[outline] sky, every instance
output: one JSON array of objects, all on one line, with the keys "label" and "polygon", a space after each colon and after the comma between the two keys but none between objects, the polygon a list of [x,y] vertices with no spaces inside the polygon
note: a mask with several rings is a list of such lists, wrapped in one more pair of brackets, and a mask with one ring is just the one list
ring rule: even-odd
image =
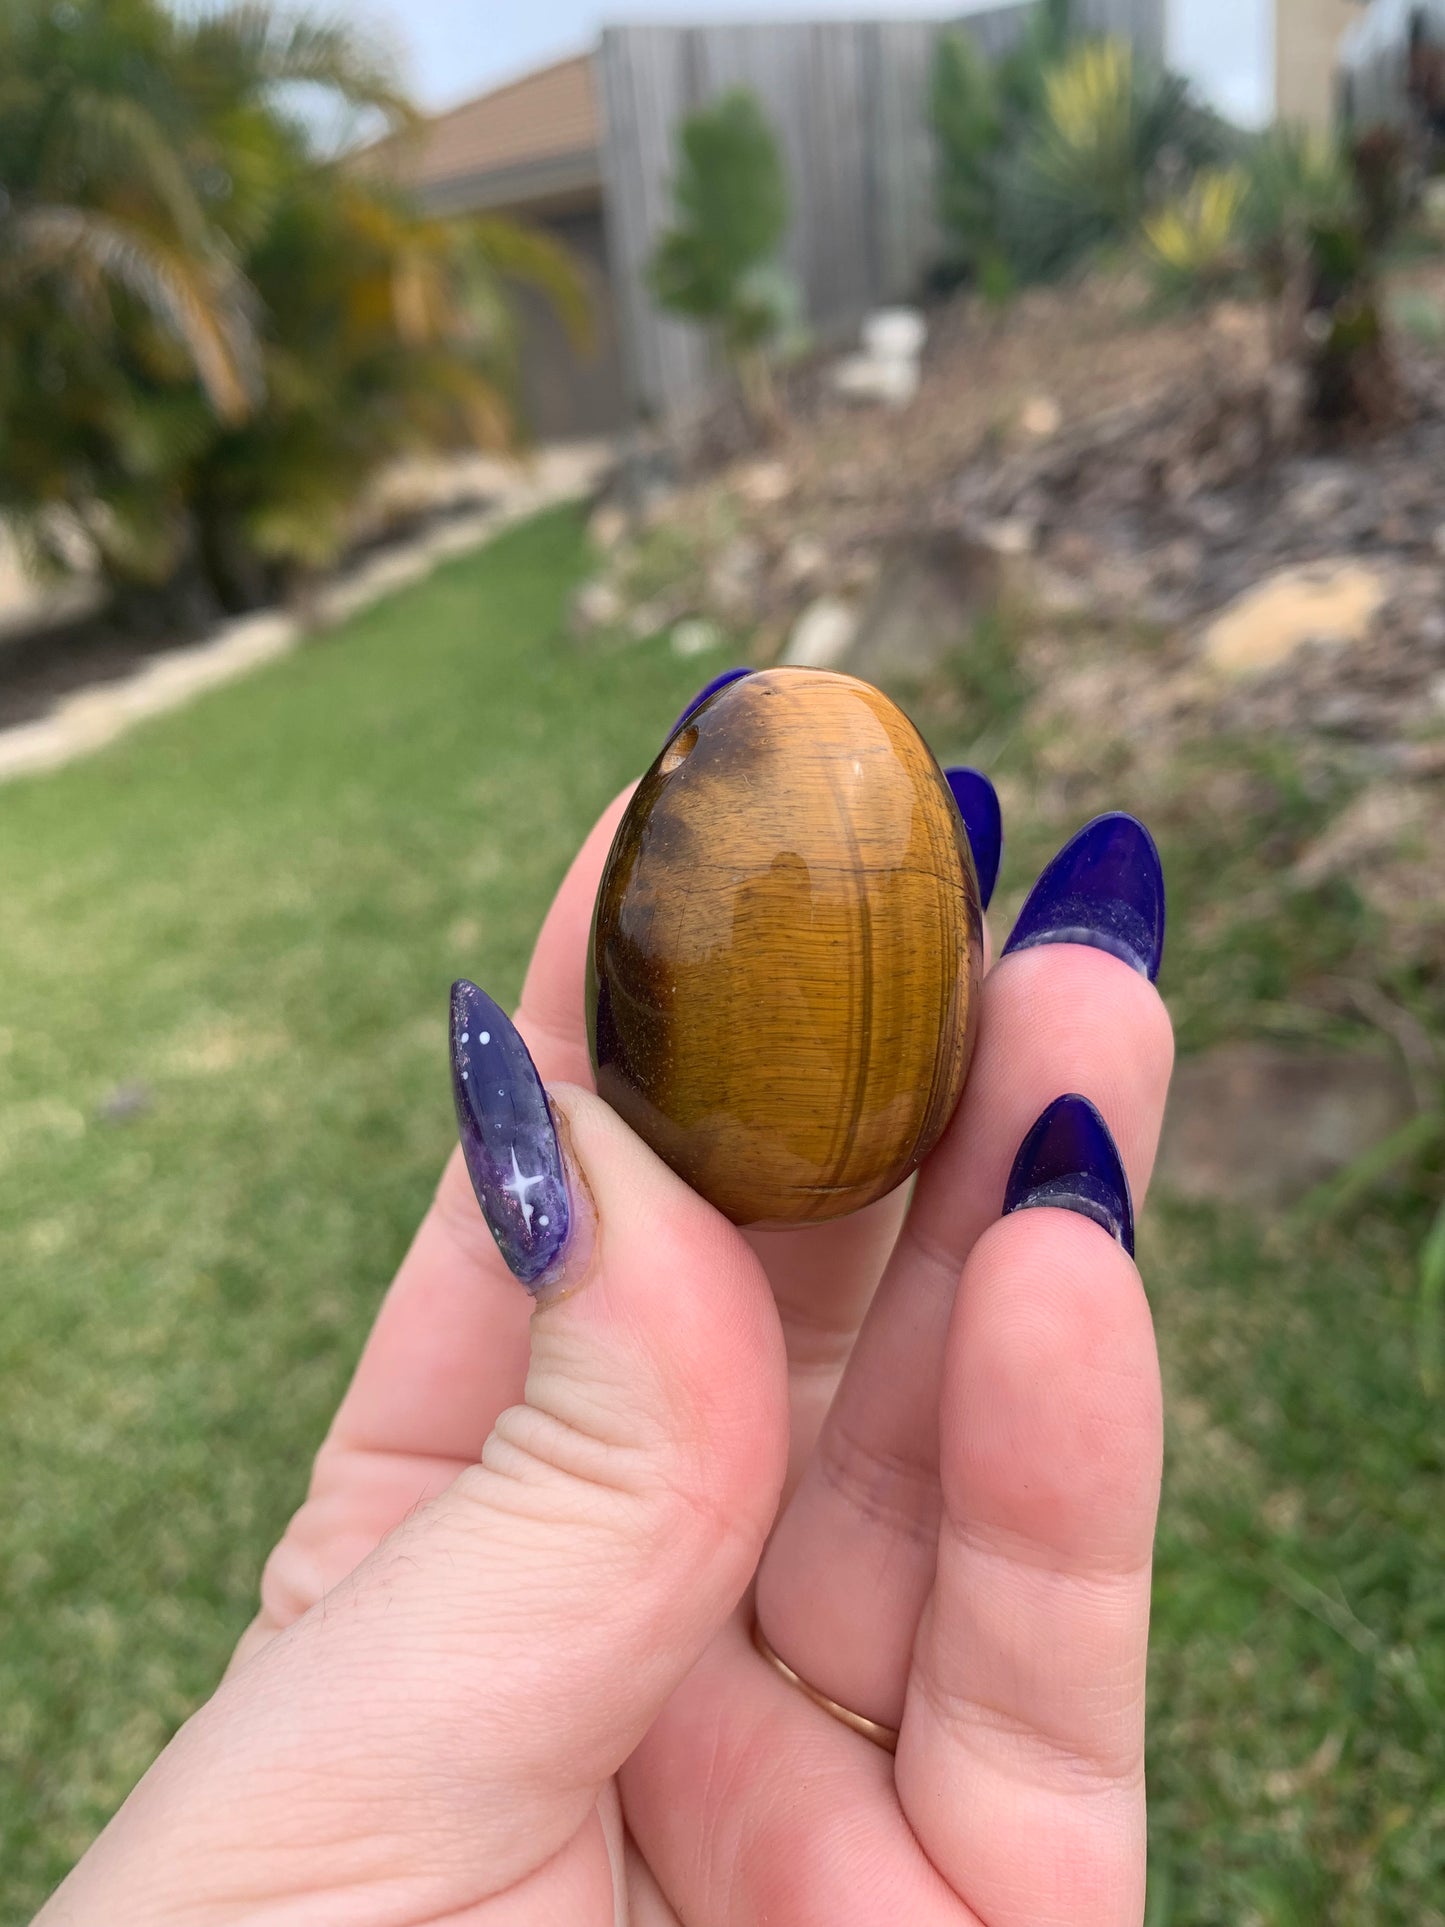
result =
[{"label": "sky", "polygon": [[[415,94],[427,110],[437,111],[552,59],[592,45],[604,20],[685,20],[764,17],[927,15],[958,16],[992,0],[816,0],[624,0],[610,6],[595,0],[352,0],[345,12],[351,20],[368,21],[398,49]],[[1215,104],[1247,121],[1265,119],[1272,86],[1269,24],[1273,0],[1169,0],[1171,59]]]}]

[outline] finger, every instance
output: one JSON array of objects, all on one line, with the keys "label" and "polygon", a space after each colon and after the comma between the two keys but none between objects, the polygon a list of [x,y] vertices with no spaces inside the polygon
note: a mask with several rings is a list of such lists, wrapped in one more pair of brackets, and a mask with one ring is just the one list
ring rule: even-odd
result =
[{"label": "finger", "polygon": [[868,1927],[897,1922],[913,1927],[978,1927],[928,1860],[898,1804],[889,1755],[824,1713],[760,1658],[740,1621],[721,1634],[675,1693],[621,1773],[623,1799],[630,1829],[668,1902],[688,1927],[750,1927],[766,1922]]},{"label": "finger", "polygon": [[[498,1412],[520,1394],[527,1361],[528,1305],[509,1278],[476,1207],[459,1153],[449,1163],[437,1196],[391,1288],[332,1429],[328,1448],[455,1463],[476,1458]],[[590,1085],[583,1014],[585,944],[598,877],[629,795],[627,790],[605,810],[571,866],[546,919],[529,969],[517,1022],[543,1079]]]},{"label": "finger", "polygon": [[1142,1918],[1145,1845],[1143,1746],[1150,1566],[1163,1452],[1160,1387],[1151,1320],[1137,1271],[1121,1245],[1068,1209],[1024,1211],[992,1229],[973,1251],[963,1274],[946,1346],[940,1444],[942,1500],[935,1587],[920,1628],[895,1769],[900,1802],[930,1859],[989,1927],[1029,1927],[1044,1919],[1081,1927],[1123,1927]]},{"label": "finger", "polygon": [[[597,1795],[739,1600],[771,1522],[785,1462],[785,1359],[766,1279],[737,1232],[682,1184],[592,1094],[559,1088],[568,1237],[551,1251],[559,1197],[550,1182],[499,1198],[491,1190],[497,1139],[470,1146],[485,1211],[520,1274],[546,1250],[525,1401],[502,1414],[480,1457],[441,1498],[407,1521],[340,1588],[235,1674],[148,1777],[91,1871],[114,1919],[155,1838],[184,1843],[175,1874],[196,1914],[221,1907],[304,1880],[314,1917],[327,1914],[317,1895],[366,1887],[383,1864],[411,1919],[443,1919],[529,1878],[596,1821]],[[550,1911],[540,1896],[532,1918],[611,1918],[573,1908],[576,1893],[611,1895],[609,1855],[600,1837],[587,1870],[568,1860],[567,1909]],[[538,1176],[528,1093],[518,1088],[510,1108],[524,1186]],[[240,1801],[247,1811],[244,1853],[232,1846],[226,1817]]]},{"label": "finger", "polygon": [[[1111,954],[1073,940],[1080,912],[1073,906],[1069,939],[1006,956],[985,983],[976,1059],[955,1121],[919,1179],[912,1210],[820,1435],[816,1452],[771,1542],[759,1578],[758,1617],[775,1651],[827,1696],[891,1727],[900,1719],[915,1629],[932,1581],[940,1501],[937,1458],[941,1362],[958,1277],[970,1248],[999,1214],[1011,1163],[1029,1127],[1061,1091],[1079,1091],[1097,1104],[1121,1149],[1135,1197],[1143,1199],[1151,1172],[1173,1058],[1168,1016],[1148,977]],[[1120,926],[1110,898],[1101,917],[1111,930]]]},{"label": "finger", "polygon": [[[317,1457],[305,1501],[268,1559],[262,1581],[260,1613],[237,1648],[238,1663],[312,1607],[414,1509],[447,1487],[463,1466],[475,1460],[499,1413],[520,1398],[528,1361],[530,1307],[511,1279],[481,1219],[459,1149],[448,1162],[438,1192],[383,1302],[347,1392]],[[586,938],[601,867],[631,793],[629,787],[604,811],[570,867],[543,925],[527,977],[518,1024],[545,1079],[591,1084],[582,1001]]]},{"label": "finger", "polygon": [[[891,1197],[846,1220],[789,1231],[748,1231],[748,1240],[763,1261],[773,1283],[788,1344],[792,1386],[790,1471],[785,1493],[790,1498],[810,1460],[858,1332],[906,1217],[911,1187],[906,1185]],[[987,908],[997,878],[1003,846],[1002,810],[992,782],[978,770],[958,768],[945,772],[974,855],[982,904]],[[988,926],[984,925],[984,970],[990,962]]]}]

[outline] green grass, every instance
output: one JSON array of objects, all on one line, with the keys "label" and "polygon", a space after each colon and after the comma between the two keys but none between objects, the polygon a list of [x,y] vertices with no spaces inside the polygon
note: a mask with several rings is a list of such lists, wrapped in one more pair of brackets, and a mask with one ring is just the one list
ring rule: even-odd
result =
[{"label": "green grass", "polygon": [[[444,1064],[445,990],[459,970],[511,998],[549,895],[597,808],[651,756],[677,707],[721,662],[676,663],[659,643],[605,653],[565,639],[563,605],[586,566],[578,518],[562,513],[532,524],[272,668],[58,776],[0,791],[0,1456],[7,1498],[0,1526],[0,1922],[22,1921],[214,1680],[252,1609],[260,1562],[302,1492],[309,1460],[452,1137]],[[1170,1456],[1159,1549],[1152,1717],[1152,1927],[1442,1927],[1445,1912],[1445,1424],[1420,1374],[1418,1258],[1441,1186],[1438,1143],[1321,1222],[1268,1226],[1211,1208],[1153,1210],[1143,1250],[1169,1384]],[[1370,978],[1442,1035],[1439,974],[1393,961],[1387,934],[1346,885],[1290,894],[1278,880],[1349,783],[1347,772],[1303,772],[1277,745],[1198,744],[1151,778],[1111,745],[1071,745],[1031,726],[1028,681],[996,624],[949,702],[917,711],[945,753],[979,742],[1008,785],[1010,822],[998,928],[1061,837],[1101,806],[1138,806],[1158,828],[1171,878],[1172,938],[1164,985],[1190,1048],[1238,1035],[1334,1034],[1312,991],[1334,972]],[[143,1109],[107,1123],[106,1101],[125,1086],[144,1093]]]},{"label": "green grass", "polygon": [[[677,663],[659,643],[603,654],[565,639],[563,604],[584,566],[579,522],[567,513],[532,524],[260,674],[56,777],[0,790],[0,1279],[0,1453],[5,1497],[0,1542],[0,1922],[22,1920],[82,1848],[172,1729],[208,1691],[252,1609],[261,1558],[303,1493],[308,1462],[453,1138],[445,1063],[447,988],[463,972],[512,999],[549,896],[599,808],[653,756],[674,713],[720,661]],[[147,1107],[125,1122],[100,1121],[108,1096],[140,1086]]]},{"label": "green grass", "polygon": [[[1140,1253],[1161,1339],[1169,1445],[1156,1568],[1150,1712],[1151,1871],[1148,1927],[1427,1927],[1445,1925],[1445,1415],[1421,1332],[1442,1314],[1421,1262],[1445,1183],[1440,1132],[1414,1131],[1420,1150],[1366,1186],[1339,1185],[1336,1208],[1261,1221],[1238,1211],[1151,1201]],[[1322,745],[1204,735],[1159,756],[1034,721],[1017,683],[1028,634],[991,621],[915,710],[947,756],[978,744],[1006,789],[1009,842],[992,920],[1005,930],[1040,866],[1072,830],[1104,808],[1135,809],[1157,833],[1168,879],[1171,924],[1162,986],[1184,1051],[1236,1038],[1379,1044],[1330,997],[1338,979],[1358,980],[1410,1015],[1445,1055],[1445,958],[1386,928],[1346,879],[1309,889],[1290,884],[1291,867],[1362,780],[1360,770]],[[1094,638],[1106,653],[1151,648],[1149,637]]]}]

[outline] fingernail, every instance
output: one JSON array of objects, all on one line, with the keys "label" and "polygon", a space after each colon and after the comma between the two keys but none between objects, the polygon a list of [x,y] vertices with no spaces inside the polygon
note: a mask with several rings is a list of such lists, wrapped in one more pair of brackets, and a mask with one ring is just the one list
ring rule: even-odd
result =
[{"label": "fingernail", "polygon": [[1046,944],[1074,943],[1092,946],[1124,960],[1152,981],[1157,980],[1163,954],[1165,928],[1165,889],[1158,851],[1148,830],[1131,815],[1115,813],[1097,818],[1078,833],[1051,862],[1033,887],[1005,949],[1005,955]]},{"label": "fingernail", "polygon": [[945,773],[968,834],[978,878],[982,905],[987,910],[995,891],[1003,848],[1003,829],[1001,807],[995,787],[983,773],[970,768],[949,768]]},{"label": "fingernail", "polygon": [[754,673],[750,668],[734,668],[717,675],[697,694],[684,710],[673,727],[672,734],[716,694],[733,683]]},{"label": "fingernail", "polygon": [[1128,1181],[1113,1137],[1095,1105],[1080,1095],[1067,1095],[1056,1100],[1029,1131],[1013,1165],[1005,1196],[1004,1215],[1036,1207],[1054,1207],[1074,1211],[1102,1226],[1133,1257],[1135,1248],[1134,1217]]},{"label": "fingernail", "polygon": [[506,1014],[475,985],[462,979],[453,985],[451,1000],[451,1058],[454,1095],[463,1155],[482,1213],[508,1266],[525,1286],[532,1289],[555,1264],[567,1240],[571,1214],[562,1153],[547,1094],[523,1040]]}]

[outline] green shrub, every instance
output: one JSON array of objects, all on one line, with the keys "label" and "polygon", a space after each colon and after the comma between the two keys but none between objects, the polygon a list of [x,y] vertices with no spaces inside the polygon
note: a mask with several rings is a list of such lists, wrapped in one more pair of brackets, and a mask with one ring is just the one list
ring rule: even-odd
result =
[{"label": "green shrub", "polygon": [[1100,39],[1071,40],[1068,7],[1039,9],[1028,37],[1010,58],[991,68],[962,30],[942,36],[932,69],[931,116],[938,154],[939,212],[951,266],[982,285],[998,280],[1001,261],[1011,281],[1051,279],[1100,246],[1127,241],[1174,180],[1221,154],[1224,143],[1218,122],[1195,106],[1183,81],[1137,61],[1126,42]]},{"label": "green shrub", "polygon": [[1168,297],[1194,299],[1217,293],[1239,275],[1242,265],[1241,222],[1249,191],[1248,176],[1242,168],[1203,169],[1182,193],[1145,218],[1142,230],[1146,256],[1160,291]]},{"label": "green shrub", "polygon": [[934,57],[931,84],[931,121],[936,147],[938,216],[946,238],[950,267],[970,277],[981,278],[1006,257],[1000,233],[997,165],[1006,126],[1005,105],[994,73],[973,39],[965,32],[956,29],[941,36]]},{"label": "green shrub", "polygon": [[684,120],[678,133],[678,165],[673,184],[674,224],[661,238],[650,266],[650,284],[657,300],[667,310],[710,329],[737,374],[750,409],[762,419],[774,410],[770,370],[775,359],[795,345],[801,332],[801,304],[796,284],[776,260],[789,217],[786,181],[777,142],[754,95],[737,88]]}]

